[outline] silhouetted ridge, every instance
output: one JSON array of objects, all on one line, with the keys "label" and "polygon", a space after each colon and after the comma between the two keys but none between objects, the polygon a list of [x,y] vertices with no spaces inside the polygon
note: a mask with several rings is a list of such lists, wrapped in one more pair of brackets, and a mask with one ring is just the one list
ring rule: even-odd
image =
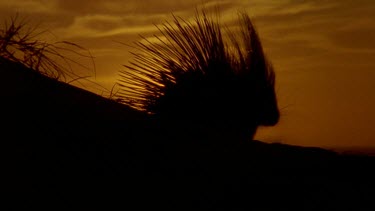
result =
[{"label": "silhouetted ridge", "polygon": [[[137,116],[143,116],[140,112],[106,98],[85,90],[46,76],[37,71],[26,67],[22,64],[10,61],[0,57],[0,73],[2,77],[0,84],[4,101],[3,106],[9,105],[9,109],[16,110],[15,105],[19,110],[14,114],[22,116],[18,112],[25,112],[25,115],[31,114],[36,116],[35,112],[40,114],[40,118],[47,116],[47,111],[51,112],[51,117],[58,118],[59,116],[68,119],[67,115],[73,118],[78,118],[81,116],[86,116],[83,118],[96,118],[121,119],[125,121],[124,117],[132,119]],[[118,113],[124,113],[121,115]]]}]

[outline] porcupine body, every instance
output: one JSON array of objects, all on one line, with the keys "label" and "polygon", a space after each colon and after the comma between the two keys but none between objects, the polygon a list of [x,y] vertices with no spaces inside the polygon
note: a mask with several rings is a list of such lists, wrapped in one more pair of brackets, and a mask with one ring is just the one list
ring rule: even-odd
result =
[{"label": "porcupine body", "polygon": [[120,92],[124,103],[130,106],[146,112],[161,119],[187,125],[196,129],[201,128],[214,130],[221,134],[226,131],[230,134],[245,134],[252,139],[259,125],[272,126],[279,121],[279,113],[275,91],[275,75],[272,65],[266,58],[258,35],[247,13],[240,13],[238,24],[240,30],[236,33],[227,30],[223,30],[218,20],[209,16],[204,12],[197,12],[194,21],[190,22],[174,16],[173,24],[167,22],[158,28],[161,35],[153,37],[158,41],[153,42],[146,38],[134,44],[138,52],[133,52],[134,59],[129,65],[125,65],[126,70],[120,72]]}]

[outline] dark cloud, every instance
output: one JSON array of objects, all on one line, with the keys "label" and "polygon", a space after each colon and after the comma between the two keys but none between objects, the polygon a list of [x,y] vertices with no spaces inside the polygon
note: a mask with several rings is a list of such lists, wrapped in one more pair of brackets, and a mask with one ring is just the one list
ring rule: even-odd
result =
[{"label": "dark cloud", "polygon": [[372,50],[375,57],[375,23],[373,26],[369,27],[354,27],[347,29],[342,29],[332,33],[332,42],[336,45],[340,47],[349,49],[358,50]]},{"label": "dark cloud", "polygon": [[161,0],[156,1],[154,0],[129,0],[125,1],[121,0],[98,0],[94,1],[90,0],[82,0],[78,1],[74,0],[58,0],[58,7],[63,10],[82,15],[93,14],[114,14],[118,15],[137,14],[155,14],[175,12],[181,11],[190,10],[195,7],[203,4],[210,5],[214,3],[225,7],[225,5],[231,5],[230,1],[200,0],[181,1]]},{"label": "dark cloud", "polygon": [[13,17],[17,14],[21,19],[26,19],[32,24],[41,24],[40,28],[41,27],[52,29],[58,27],[63,27],[69,25],[74,21],[74,17],[66,14],[57,8],[54,0],[46,1],[48,0],[33,0],[35,1],[22,0],[12,1],[0,0],[0,17],[2,20],[7,19]]},{"label": "dark cloud", "polygon": [[106,20],[104,19],[98,20],[92,19],[94,20],[90,20],[85,23],[84,22],[84,26],[88,27],[89,28],[94,28],[100,31],[106,31],[121,27],[121,22],[119,21]]}]

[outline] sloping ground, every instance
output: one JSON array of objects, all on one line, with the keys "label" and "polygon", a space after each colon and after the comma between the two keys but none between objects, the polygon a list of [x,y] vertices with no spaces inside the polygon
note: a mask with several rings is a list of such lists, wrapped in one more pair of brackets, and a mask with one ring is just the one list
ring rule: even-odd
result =
[{"label": "sloping ground", "polygon": [[177,124],[168,124],[156,121],[128,107],[89,92],[43,76],[18,64],[13,63],[0,58],[1,116],[1,141],[6,159],[3,171],[6,176],[3,180],[7,185],[7,200],[14,208],[80,209],[84,210],[97,209],[110,210],[116,208],[134,210],[164,209],[179,210],[365,210],[375,210],[374,157],[362,156],[342,156],[328,150],[276,144],[267,144],[259,141],[239,142],[231,139],[231,144],[223,145],[223,140],[208,141],[207,138],[189,130],[189,125]]},{"label": "sloping ground", "polygon": [[[128,107],[87,91],[53,79],[44,76],[39,73],[25,67],[20,64],[14,63],[0,58],[0,75],[1,111],[3,136],[6,143],[16,147],[18,150],[22,149],[45,150],[44,146],[48,146],[57,142],[72,142],[76,140],[91,142],[91,140],[100,140],[106,137],[113,139],[120,133],[125,134],[140,127],[135,125],[143,123],[146,116]],[[127,129],[122,132],[121,129]]]}]

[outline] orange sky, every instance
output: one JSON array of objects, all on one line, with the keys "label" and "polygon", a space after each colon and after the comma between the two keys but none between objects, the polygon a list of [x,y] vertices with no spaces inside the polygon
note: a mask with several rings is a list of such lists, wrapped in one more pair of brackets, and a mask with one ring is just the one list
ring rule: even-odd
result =
[{"label": "orange sky", "polygon": [[[138,34],[149,36],[158,31],[153,24],[158,24],[171,19],[171,13],[188,19],[193,17],[195,7],[205,2],[205,7],[209,8],[213,5],[219,5],[222,23],[229,25],[236,17],[237,9],[245,9],[250,15],[260,35],[265,51],[275,68],[276,76],[276,88],[282,117],[279,125],[269,128],[263,128],[258,131],[256,138],[263,141],[276,142],[306,146],[339,147],[360,146],[375,147],[375,73],[375,0],[306,0],[224,0],[220,1],[186,0],[182,1],[160,0],[95,0],[0,0],[0,17],[4,19],[18,12],[22,16],[29,17],[34,23],[39,22],[60,40],[72,41],[89,49],[95,58],[96,68],[96,78],[90,78],[110,90],[116,82],[117,74],[130,59],[128,52],[130,48],[114,41],[118,41],[130,44],[138,39]],[[86,89],[105,95],[106,91],[87,83]]]}]

